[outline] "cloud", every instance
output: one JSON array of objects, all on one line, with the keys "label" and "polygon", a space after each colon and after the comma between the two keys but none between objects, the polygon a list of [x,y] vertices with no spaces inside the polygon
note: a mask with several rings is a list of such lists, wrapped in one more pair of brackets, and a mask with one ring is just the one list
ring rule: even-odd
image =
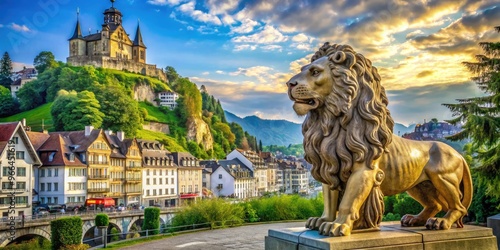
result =
[{"label": "cloud", "polygon": [[25,25],[20,25],[15,23],[11,23],[10,28],[16,31],[21,32],[31,32],[31,30]]},{"label": "cloud", "polygon": [[292,41],[294,42],[301,43],[307,42],[309,41],[309,37],[302,33],[298,34],[292,37]]},{"label": "cloud", "polygon": [[214,72],[218,74],[224,75],[227,74],[225,72],[221,70],[218,70]]},{"label": "cloud", "polygon": [[238,7],[239,1],[237,0],[207,0],[206,3],[207,8],[208,8],[210,13],[214,15],[220,14],[224,14],[233,10],[237,7]]},{"label": "cloud", "polygon": [[158,5],[162,6],[166,5],[173,6],[177,5],[183,2],[183,0],[148,0],[147,3],[154,5]]},{"label": "cloud", "polygon": [[232,41],[236,43],[255,43],[262,44],[277,43],[284,42],[288,40],[288,37],[284,35],[272,26],[270,25],[266,25],[263,30],[257,33],[251,35],[245,36],[240,36],[234,37],[233,36]]},{"label": "cloud", "polygon": [[195,1],[191,1],[189,2],[181,5],[177,8],[178,10],[194,19],[194,20],[206,23],[210,23],[216,25],[221,25],[222,23],[220,19],[215,15],[209,13],[205,13],[199,10],[195,10]]},{"label": "cloud", "polygon": [[256,49],[258,47],[255,45],[244,44],[242,45],[235,45],[234,50],[234,51],[251,50],[252,50],[252,51]]},{"label": "cloud", "polygon": [[251,32],[255,29],[253,28],[259,25],[259,23],[258,22],[247,18],[241,21],[241,25],[236,27],[232,27],[231,30],[231,32],[236,33],[242,33],[240,34],[249,33]]},{"label": "cloud", "polygon": [[201,74],[205,76],[211,74],[207,71],[203,72]]},{"label": "cloud", "polygon": [[425,33],[421,30],[414,30],[416,31],[411,32],[406,35],[406,39],[409,40],[420,35],[422,35]]},{"label": "cloud", "polygon": [[5,26],[2,24],[0,24],[0,28],[3,28]]},{"label": "cloud", "polygon": [[421,78],[429,76],[433,74],[435,72],[431,70],[426,70],[419,72],[416,76],[416,78]]},{"label": "cloud", "polygon": [[278,45],[263,45],[265,46],[261,46],[261,50],[262,49],[266,51],[277,51],[281,52],[282,50],[282,46]]}]

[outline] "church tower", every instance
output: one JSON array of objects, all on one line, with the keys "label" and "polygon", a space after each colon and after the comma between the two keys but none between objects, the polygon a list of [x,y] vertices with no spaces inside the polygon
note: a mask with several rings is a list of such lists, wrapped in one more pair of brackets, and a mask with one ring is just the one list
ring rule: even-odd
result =
[{"label": "church tower", "polygon": [[136,30],[136,34],[133,43],[133,52],[132,59],[137,62],[144,63],[146,62],[146,47],[143,42],[139,22]]},{"label": "church tower", "polygon": [[77,21],[76,26],[74,32],[72,36],[69,40],[69,53],[70,57],[73,56],[77,56],[86,55],[86,42],[83,38],[79,21],[79,10],[77,10]]},{"label": "church tower", "polygon": [[[118,9],[114,8],[114,4],[115,0],[111,0],[112,6],[111,8],[105,10],[104,15],[104,24],[107,24],[111,26],[111,25],[118,26],[122,24],[122,19],[123,15],[122,14]],[[114,27],[109,27],[113,30],[116,28]]]}]

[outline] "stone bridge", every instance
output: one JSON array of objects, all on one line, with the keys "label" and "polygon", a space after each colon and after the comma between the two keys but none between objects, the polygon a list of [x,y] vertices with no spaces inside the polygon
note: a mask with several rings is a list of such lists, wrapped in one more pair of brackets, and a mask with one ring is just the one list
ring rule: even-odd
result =
[{"label": "stone bridge", "polygon": [[[49,215],[47,218],[27,220],[23,224],[21,220],[15,220],[15,230],[10,230],[9,220],[0,224],[0,247],[3,247],[16,240],[22,237],[27,237],[40,236],[50,240],[51,236],[50,221],[55,219],[55,215]],[[109,225],[118,229],[122,233],[128,233],[132,225],[144,218],[144,210],[130,211],[108,213],[109,219]],[[94,230],[95,226],[95,217],[96,213],[91,213],[78,215],[83,221],[83,230],[82,239],[89,230]],[[160,213],[160,224],[164,224],[171,221],[175,212],[177,211],[177,208],[170,208],[168,209],[162,209]],[[57,218],[72,216],[75,216],[69,213],[63,216],[58,215]],[[12,242],[9,238],[10,238],[12,232],[15,232],[14,239]]]}]

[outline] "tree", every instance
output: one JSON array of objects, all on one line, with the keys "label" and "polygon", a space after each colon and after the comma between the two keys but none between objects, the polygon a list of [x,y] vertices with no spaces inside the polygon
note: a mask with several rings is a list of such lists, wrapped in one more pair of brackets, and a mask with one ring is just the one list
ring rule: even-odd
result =
[{"label": "tree", "polygon": [[[447,138],[455,141],[468,138],[472,139],[472,149],[476,154],[478,177],[480,181],[488,186],[487,193],[496,197],[500,197],[500,115],[500,50],[500,42],[481,42],[480,45],[484,52],[482,55],[476,55],[476,62],[463,62],[463,65],[475,76],[471,78],[476,84],[485,94],[484,96],[461,99],[457,99],[458,103],[452,104],[442,104],[451,110],[454,118],[447,121],[455,126],[463,122],[462,131]],[[495,28],[497,32],[500,32],[500,26]]]},{"label": "tree", "polygon": [[2,86],[0,86],[0,117],[4,117],[9,116],[18,112],[18,109],[17,104],[11,94],[10,90]]},{"label": "tree", "polygon": [[172,66],[168,66],[165,68],[165,72],[169,83],[173,85],[174,85],[174,82],[179,78],[179,74],[176,71]]},{"label": "tree", "polygon": [[87,91],[78,92],[74,91],[69,92],[65,90],[60,90],[58,96],[52,105],[51,112],[55,129],[68,131],[83,130],[87,124],[96,127],[100,127],[104,118],[104,114],[99,110],[100,106],[98,101],[95,97],[94,93]]},{"label": "tree", "polygon": [[13,69],[12,64],[12,62],[8,53],[6,51],[0,60],[0,85],[9,88],[12,82],[11,78],[10,77]]},{"label": "tree", "polygon": [[42,51],[35,57],[34,61],[34,65],[39,74],[44,72],[45,70],[50,68],[54,68],[58,66],[58,64],[55,60],[55,58],[51,51]]}]

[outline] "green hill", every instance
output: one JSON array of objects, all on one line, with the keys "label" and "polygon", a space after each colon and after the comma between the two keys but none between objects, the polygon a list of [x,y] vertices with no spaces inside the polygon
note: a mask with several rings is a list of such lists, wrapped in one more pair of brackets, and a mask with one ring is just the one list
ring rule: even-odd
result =
[{"label": "green hill", "polygon": [[0,122],[21,121],[24,117],[26,120],[26,124],[31,127],[32,131],[42,131],[42,123],[45,130],[53,131],[53,124],[52,117],[50,113],[51,105],[52,107],[52,102],[41,105],[36,108],[13,115],[8,117],[0,118]]}]

